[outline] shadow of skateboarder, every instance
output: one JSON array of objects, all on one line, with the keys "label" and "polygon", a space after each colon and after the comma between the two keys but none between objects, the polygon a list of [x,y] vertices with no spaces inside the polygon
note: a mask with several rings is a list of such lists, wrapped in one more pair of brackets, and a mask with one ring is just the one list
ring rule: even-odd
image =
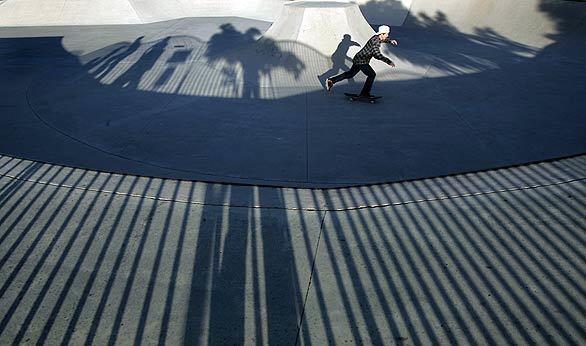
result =
[{"label": "shadow of skateboarder", "polygon": [[326,81],[327,77],[340,72],[340,70],[345,72],[349,69],[346,64],[346,60],[353,60],[347,56],[349,48],[353,46],[360,46],[360,44],[356,42],[351,40],[351,35],[345,34],[342,40],[338,45],[331,57],[332,64],[332,68],[322,74],[318,76],[320,83],[323,87],[326,87]]}]

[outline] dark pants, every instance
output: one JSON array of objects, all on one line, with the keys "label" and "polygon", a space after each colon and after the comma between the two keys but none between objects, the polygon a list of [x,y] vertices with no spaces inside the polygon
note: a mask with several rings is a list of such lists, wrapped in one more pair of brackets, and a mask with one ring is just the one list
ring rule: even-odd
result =
[{"label": "dark pants", "polygon": [[366,81],[362,90],[360,94],[363,95],[369,95],[375,78],[376,74],[370,65],[366,64],[353,64],[350,70],[348,71],[330,78],[334,84],[342,80],[352,78],[361,70],[367,77]]}]

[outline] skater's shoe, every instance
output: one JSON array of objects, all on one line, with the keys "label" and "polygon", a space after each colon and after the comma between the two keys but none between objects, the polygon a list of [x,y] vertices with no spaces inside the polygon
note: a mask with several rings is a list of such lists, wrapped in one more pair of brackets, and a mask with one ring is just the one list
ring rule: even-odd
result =
[{"label": "skater's shoe", "polygon": [[332,80],[328,78],[326,81],[326,89],[328,92],[332,89],[333,85],[334,84]]},{"label": "skater's shoe", "polygon": [[362,94],[363,93],[359,94],[359,97],[362,98],[371,98],[374,96],[369,93],[366,93]]}]

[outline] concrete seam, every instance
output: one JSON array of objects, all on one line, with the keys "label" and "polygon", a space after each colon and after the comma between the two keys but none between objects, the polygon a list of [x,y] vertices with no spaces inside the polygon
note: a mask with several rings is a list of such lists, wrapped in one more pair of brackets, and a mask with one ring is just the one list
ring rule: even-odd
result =
[{"label": "concrete seam", "polygon": [[141,17],[136,10],[132,0],[128,0],[127,2],[132,10],[134,12],[137,19],[141,24],[143,24],[145,23]]},{"label": "concrete seam", "polygon": [[135,198],[141,198],[164,202],[188,204],[190,205],[224,207],[254,209],[266,209],[296,211],[311,211],[338,212],[368,209],[375,209],[439,201],[482,196],[496,194],[516,192],[562,185],[586,180],[586,177],[577,178],[549,183],[515,187],[452,195],[439,196],[419,199],[368,205],[361,205],[350,207],[341,208],[297,207],[287,207],[252,205],[234,205],[223,203],[210,203],[180,199],[143,195],[132,193],[86,187],[78,187],[71,185],[46,182],[20,178],[9,174],[0,174],[0,177],[4,177],[12,179],[36,184],[52,186],[58,188],[75,189],[81,191],[89,191],[99,193],[114,194],[120,196],[127,196]]},{"label": "concrete seam", "polygon": [[309,133],[309,114],[308,95],[306,90],[305,95],[305,131],[306,161],[306,182],[309,182],[309,137],[308,139]]},{"label": "concrete seam", "polygon": [[[442,91],[436,84],[432,84],[432,89],[439,97],[441,102],[443,103],[455,114],[461,124],[462,123],[471,131],[475,138],[476,138],[483,144],[484,148],[492,152],[492,147],[490,141],[486,139],[484,134],[481,129],[474,127],[458,109],[451,103],[446,100]],[[430,70],[433,65],[433,63],[428,66],[428,67],[423,77],[425,79],[427,74]]]},{"label": "concrete seam", "polygon": [[409,6],[406,10],[407,10],[407,12],[400,26],[403,26],[407,20],[408,17],[410,16],[413,5],[413,2],[411,2],[410,1]]},{"label": "concrete seam", "polygon": [[68,0],[64,0],[61,8],[60,11],[59,15],[59,19],[61,20],[63,16],[64,9]]},{"label": "concrete seam", "polygon": [[323,232],[327,211],[325,211],[321,221],[320,230],[319,232],[311,268],[310,275],[307,288],[304,299],[302,311],[299,322],[295,341],[294,345],[298,344],[305,311],[308,297],[311,286],[313,275],[315,271],[315,266],[317,258],[321,236]]},{"label": "concrete seam", "polygon": [[428,79],[427,75],[429,71],[430,71],[433,66],[434,68],[433,63],[430,63],[427,67],[425,72],[422,76],[422,79]]}]

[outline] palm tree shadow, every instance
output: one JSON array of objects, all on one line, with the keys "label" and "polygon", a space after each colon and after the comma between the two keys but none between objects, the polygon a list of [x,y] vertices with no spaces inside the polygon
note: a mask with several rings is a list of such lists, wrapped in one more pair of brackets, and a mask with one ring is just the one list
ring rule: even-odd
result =
[{"label": "palm tree shadow", "polygon": [[[250,28],[243,32],[239,31],[230,23],[220,25],[221,31],[213,35],[209,41],[204,56],[210,64],[217,66],[225,79],[224,84],[231,86],[236,94],[243,98],[261,98],[261,88],[272,86],[271,80],[274,69],[283,69],[297,80],[305,68],[305,63],[293,53],[282,48],[280,42],[267,38],[261,38],[261,31],[256,28]],[[234,47],[235,42],[239,47]]]}]

